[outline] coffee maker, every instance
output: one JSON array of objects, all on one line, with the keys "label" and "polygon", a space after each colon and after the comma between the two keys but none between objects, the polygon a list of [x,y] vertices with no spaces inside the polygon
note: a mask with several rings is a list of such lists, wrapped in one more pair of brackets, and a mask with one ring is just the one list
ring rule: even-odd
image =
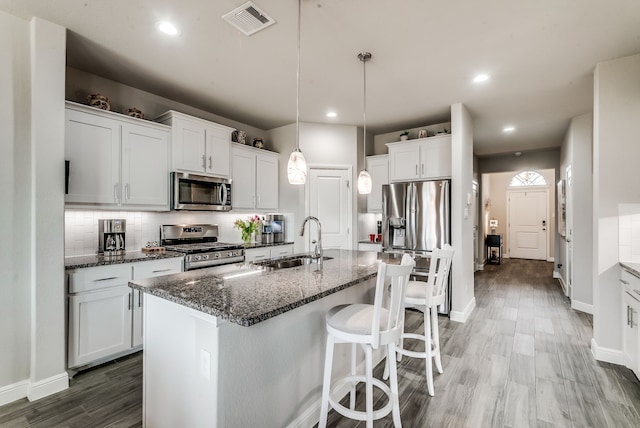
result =
[{"label": "coffee maker", "polygon": [[106,256],[125,255],[125,243],[126,219],[100,219],[98,222],[98,232],[99,246],[98,253]]},{"label": "coffee maker", "polygon": [[285,242],[285,224],[284,215],[278,214],[269,214],[265,216],[262,233],[262,243],[266,244],[275,243],[281,243]]}]

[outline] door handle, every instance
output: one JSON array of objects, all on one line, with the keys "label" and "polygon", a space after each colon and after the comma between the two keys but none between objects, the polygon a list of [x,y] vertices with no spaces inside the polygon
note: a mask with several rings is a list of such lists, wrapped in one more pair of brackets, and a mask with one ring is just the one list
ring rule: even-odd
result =
[{"label": "door handle", "polygon": [[421,167],[422,171],[422,175],[424,175],[425,171],[424,164],[422,164]]},{"label": "door handle", "polygon": [[622,284],[629,285],[629,281],[628,283],[627,281],[623,279],[619,279],[619,280]]},{"label": "door handle", "polygon": [[128,294],[128,310],[131,310],[132,308],[132,306],[133,292],[132,292]]},{"label": "door handle", "polygon": [[128,200],[130,199],[130,187],[128,183],[125,186],[125,199]]},{"label": "door handle", "polygon": [[138,307],[142,307],[142,294],[141,290],[138,290]]},{"label": "door handle", "polygon": [[631,324],[630,323],[630,307],[631,306],[627,305],[627,325]]},{"label": "door handle", "polygon": [[212,169],[212,156],[209,156],[209,169]]},{"label": "door handle", "polygon": [[118,197],[118,183],[115,183],[114,186],[114,202],[117,203],[119,202]]},{"label": "door handle", "polygon": [[417,177],[418,174],[418,166],[416,163],[415,168],[415,173]]},{"label": "door handle", "polygon": [[205,171],[206,169],[206,157],[203,153],[202,158],[202,167]]}]

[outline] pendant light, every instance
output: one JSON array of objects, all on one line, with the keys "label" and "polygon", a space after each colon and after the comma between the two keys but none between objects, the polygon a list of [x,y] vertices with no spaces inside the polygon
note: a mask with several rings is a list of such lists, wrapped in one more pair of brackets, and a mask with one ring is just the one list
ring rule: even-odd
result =
[{"label": "pendant light", "polygon": [[295,149],[291,154],[289,158],[287,167],[288,175],[288,180],[290,184],[305,184],[307,173],[307,167],[305,158],[299,147],[299,137],[300,133],[299,114],[300,74],[300,32],[301,10],[301,0],[298,0],[298,22],[297,45],[297,69],[296,108],[296,145]]},{"label": "pendant light", "polygon": [[359,173],[358,180],[358,190],[359,194],[370,194],[372,189],[372,182],[370,174],[366,171],[366,62],[370,60],[372,56],[372,54],[368,52],[363,52],[358,55],[359,60],[363,62],[364,87],[363,90],[363,120],[364,124],[363,131],[363,170]]}]

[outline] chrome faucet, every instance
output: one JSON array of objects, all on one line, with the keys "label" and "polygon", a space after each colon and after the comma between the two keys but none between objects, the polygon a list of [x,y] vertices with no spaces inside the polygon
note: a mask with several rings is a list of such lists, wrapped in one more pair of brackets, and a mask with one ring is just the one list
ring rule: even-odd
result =
[{"label": "chrome faucet", "polygon": [[300,236],[304,236],[305,226],[308,220],[313,220],[317,223],[318,233],[318,237],[317,241],[311,241],[316,244],[314,251],[314,256],[318,261],[319,265],[322,265],[323,259],[323,253],[321,235],[322,235],[321,228],[321,224],[317,217],[309,216],[304,219],[300,231]]}]

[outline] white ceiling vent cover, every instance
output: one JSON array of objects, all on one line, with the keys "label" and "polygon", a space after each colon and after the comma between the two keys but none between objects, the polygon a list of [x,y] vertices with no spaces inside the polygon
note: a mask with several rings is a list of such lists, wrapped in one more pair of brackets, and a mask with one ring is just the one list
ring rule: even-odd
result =
[{"label": "white ceiling vent cover", "polygon": [[277,21],[270,17],[253,2],[249,1],[221,17],[246,35],[249,36],[275,23]]}]

